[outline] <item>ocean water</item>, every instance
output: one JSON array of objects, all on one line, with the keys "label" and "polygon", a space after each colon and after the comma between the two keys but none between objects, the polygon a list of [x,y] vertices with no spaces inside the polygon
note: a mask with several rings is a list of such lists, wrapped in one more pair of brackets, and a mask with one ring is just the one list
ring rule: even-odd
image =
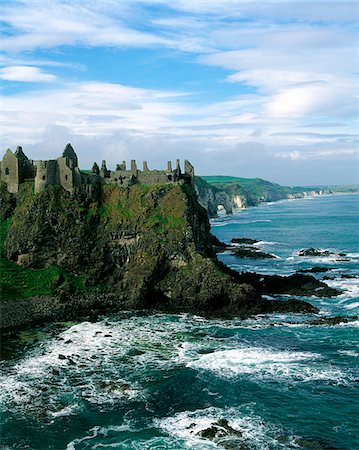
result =
[{"label": "ocean water", "polygon": [[[246,320],[211,320],[189,315],[144,314],[126,312],[101,318],[98,322],[60,323],[40,327],[4,338],[0,391],[2,425],[1,448],[12,449],[224,449],[359,449],[358,410],[358,321],[331,326],[311,326],[304,322],[319,316],[278,314],[257,317]],[[260,240],[257,247],[278,257],[272,260],[246,260],[222,253],[219,258],[235,269],[263,273],[291,274],[298,269],[316,266],[328,267],[328,271],[315,276],[329,276],[328,284],[342,289],[343,293],[337,298],[306,298],[320,309],[319,317],[358,314],[359,296],[359,242],[358,235],[359,195],[344,195],[311,198],[267,204],[213,220],[212,231],[219,239],[229,242],[234,237],[248,237]],[[317,258],[299,257],[298,251],[309,246],[332,250],[334,256]]]}]

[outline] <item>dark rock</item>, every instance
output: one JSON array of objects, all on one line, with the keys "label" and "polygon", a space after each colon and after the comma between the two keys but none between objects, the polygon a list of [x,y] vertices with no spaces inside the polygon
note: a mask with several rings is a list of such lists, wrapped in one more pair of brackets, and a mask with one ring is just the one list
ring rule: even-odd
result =
[{"label": "dark rock", "polygon": [[206,429],[202,430],[198,433],[201,437],[212,440],[224,437],[224,436],[237,437],[235,438],[242,437],[242,433],[238,430],[237,430],[230,426],[227,419],[221,419],[216,422],[212,424],[212,426]]},{"label": "dark rock", "polygon": [[63,360],[67,359],[66,358],[66,356],[61,354],[59,354],[58,357],[58,359]]},{"label": "dark rock", "polygon": [[302,300],[294,299],[289,300],[280,302],[281,301],[266,300],[269,304],[269,310],[275,312],[284,313],[289,311],[293,313],[310,314],[317,313],[320,311],[315,307],[309,303]]},{"label": "dark rock", "polygon": [[212,426],[212,427],[205,429],[197,434],[204,438],[213,440],[216,436],[218,431],[217,427]]},{"label": "dark rock", "polygon": [[306,296],[329,297],[337,296],[341,294],[341,291],[330,287],[326,284],[310,275],[306,275],[297,273],[289,276],[267,275],[261,275],[254,273],[243,273],[238,275],[238,280],[242,282],[250,284],[263,294],[286,294],[298,296]]},{"label": "dark rock", "polygon": [[240,258],[262,259],[271,259],[276,258],[275,256],[252,248],[244,247],[231,247],[230,249],[232,254]]},{"label": "dark rock", "polygon": [[344,323],[349,323],[355,321],[359,319],[359,315],[356,315],[352,316],[345,316],[327,317],[311,320],[304,323],[306,323],[312,325],[326,325],[333,326]]},{"label": "dark rock", "polygon": [[231,241],[231,243],[244,244],[252,245],[259,242],[258,240],[247,238],[232,238]]},{"label": "dark rock", "polygon": [[308,269],[301,269],[297,270],[297,272],[302,273],[319,273],[326,272],[333,269],[334,268],[329,268],[316,266]]},{"label": "dark rock", "polygon": [[[302,249],[298,252],[298,256],[302,256],[307,257],[307,256],[312,257],[310,256],[321,257],[325,257],[335,255],[335,253],[328,250],[324,250],[316,248],[310,248],[306,249]],[[344,253],[339,253],[338,257],[339,256],[344,257],[347,255]]]},{"label": "dark rock", "polygon": [[68,340],[63,343],[68,344],[69,344],[73,342],[73,341],[69,339],[70,340]]},{"label": "dark rock", "polygon": [[227,248],[227,244],[221,241],[215,236],[211,233],[210,234],[211,245],[214,247],[216,252],[218,253],[225,250]]}]

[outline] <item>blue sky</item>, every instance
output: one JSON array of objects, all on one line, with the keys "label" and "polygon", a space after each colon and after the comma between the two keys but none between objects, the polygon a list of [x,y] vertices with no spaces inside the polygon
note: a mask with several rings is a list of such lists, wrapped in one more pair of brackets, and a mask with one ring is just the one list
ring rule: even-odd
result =
[{"label": "blue sky", "polygon": [[260,177],[284,184],[346,184],[359,182],[358,117],[358,44],[356,31],[359,10],[355,2],[307,1],[269,1],[149,0],[33,0],[17,1],[1,0],[0,8],[1,151],[21,145],[30,158],[56,158],[69,140],[78,153],[81,167],[89,167],[94,160],[106,159],[109,167],[124,159],[148,160],[150,167],[165,167],[167,159],[186,158],[191,160],[199,174],[224,174],[248,177]]}]

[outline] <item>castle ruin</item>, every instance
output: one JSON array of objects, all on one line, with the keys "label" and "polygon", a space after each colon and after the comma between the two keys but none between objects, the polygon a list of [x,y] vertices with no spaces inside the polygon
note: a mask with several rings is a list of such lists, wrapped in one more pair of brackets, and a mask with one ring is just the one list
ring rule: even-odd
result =
[{"label": "castle ruin", "polygon": [[102,161],[101,169],[95,161],[91,171],[81,171],[78,166],[78,158],[71,144],[67,144],[61,156],[53,160],[41,160],[35,161],[28,159],[20,146],[14,153],[8,148],[0,164],[0,178],[7,186],[7,191],[17,194],[20,184],[29,181],[34,181],[36,193],[44,191],[48,185],[59,185],[72,194],[76,191],[87,191],[94,185],[110,183],[125,187],[131,186],[135,184],[145,184],[150,185],[157,184],[184,183],[194,185],[194,168],[187,159],[184,163],[184,172],[182,172],[179,159],[173,169],[171,160],[167,162],[167,170],[149,170],[147,160],[143,162],[142,170],[138,169],[136,161],[132,160],[128,169],[125,161],[117,165],[114,171],[107,169],[106,161]]}]

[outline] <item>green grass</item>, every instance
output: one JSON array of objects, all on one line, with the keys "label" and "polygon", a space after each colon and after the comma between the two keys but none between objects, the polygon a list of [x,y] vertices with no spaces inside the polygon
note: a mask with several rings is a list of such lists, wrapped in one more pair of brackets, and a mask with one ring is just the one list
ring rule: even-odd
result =
[{"label": "green grass", "polygon": [[0,296],[2,300],[11,299],[25,298],[42,295],[54,295],[55,292],[54,281],[60,277],[63,277],[63,283],[69,284],[73,287],[75,291],[81,291],[91,289],[84,286],[84,281],[87,276],[77,276],[66,272],[59,267],[55,266],[39,269],[32,269],[20,266],[13,262],[8,260],[4,255],[3,245],[6,238],[7,231],[11,225],[11,219],[0,222],[0,272],[1,276],[0,289]]},{"label": "green grass", "polygon": [[247,184],[253,181],[253,179],[241,178],[242,177],[227,176],[216,175],[212,176],[201,176],[206,182],[210,184],[225,183],[243,183]]},{"label": "green grass", "polygon": [[[186,205],[183,192],[180,187],[176,187],[165,185],[136,185],[127,190],[119,188],[113,185],[105,185],[103,188],[103,196],[102,203],[98,211],[100,216],[114,222],[140,229],[153,230],[159,233],[165,233],[171,231],[182,231],[186,225]],[[158,195],[161,190],[162,194]]]}]

